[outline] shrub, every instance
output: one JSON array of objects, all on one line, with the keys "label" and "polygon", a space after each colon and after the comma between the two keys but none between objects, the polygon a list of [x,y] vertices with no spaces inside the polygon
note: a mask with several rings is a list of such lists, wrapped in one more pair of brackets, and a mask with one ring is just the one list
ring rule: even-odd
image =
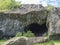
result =
[{"label": "shrub", "polygon": [[24,35],[24,36],[29,37],[34,37],[34,33],[30,32],[32,31],[27,31]]},{"label": "shrub", "polygon": [[16,35],[16,37],[21,37],[22,35],[21,31],[20,33],[19,31]]}]

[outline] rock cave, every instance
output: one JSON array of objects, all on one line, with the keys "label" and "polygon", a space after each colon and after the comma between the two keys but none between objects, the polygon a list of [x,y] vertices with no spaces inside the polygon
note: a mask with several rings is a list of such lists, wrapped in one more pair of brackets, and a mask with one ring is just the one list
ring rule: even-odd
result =
[{"label": "rock cave", "polygon": [[28,30],[35,34],[35,36],[43,36],[43,34],[48,32],[48,28],[46,27],[46,23],[45,23],[41,25],[37,23],[31,23],[33,24],[29,24],[29,25],[25,27],[25,32],[29,31]]},{"label": "rock cave", "polygon": [[[42,36],[44,33],[48,33],[49,35],[53,35],[53,34],[60,34],[60,17],[59,16],[60,16],[60,13],[59,12],[60,12],[59,8],[56,9],[56,8],[53,8],[53,10],[50,11],[48,11],[45,8],[39,4],[39,5],[31,4],[31,5],[30,4],[25,4],[25,5],[23,5],[19,9],[11,10],[11,11],[7,11],[7,12],[0,12],[0,17],[1,19],[0,19],[0,29],[3,32],[4,35],[9,35],[10,36],[11,35],[11,36],[14,36],[17,32],[24,30],[25,32],[29,30],[32,31],[35,34],[35,36]],[[25,29],[23,29],[25,25],[26,26]],[[46,26],[46,23],[48,26]],[[32,6],[33,5],[33,6]],[[22,8],[23,7],[23,8]],[[49,26],[49,27],[48,27]],[[48,28],[47,27],[48,27]]]}]

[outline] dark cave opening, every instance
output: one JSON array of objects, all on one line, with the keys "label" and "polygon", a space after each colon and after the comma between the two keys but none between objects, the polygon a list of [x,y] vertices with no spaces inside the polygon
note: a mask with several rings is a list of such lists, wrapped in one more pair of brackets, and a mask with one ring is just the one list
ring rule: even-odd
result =
[{"label": "dark cave opening", "polygon": [[29,30],[33,32],[32,33],[36,34],[34,35],[37,36],[42,36],[43,34],[48,32],[48,30],[46,26],[46,23],[45,23],[41,25],[36,23],[31,23],[33,24],[29,24],[25,29],[25,32]]}]

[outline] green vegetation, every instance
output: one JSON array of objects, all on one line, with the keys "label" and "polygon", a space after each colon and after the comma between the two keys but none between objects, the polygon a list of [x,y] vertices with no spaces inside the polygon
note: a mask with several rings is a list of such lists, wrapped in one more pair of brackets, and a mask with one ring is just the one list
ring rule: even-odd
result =
[{"label": "green vegetation", "polygon": [[1,39],[0,41],[0,45],[1,45],[6,41],[8,40]]},{"label": "green vegetation", "polygon": [[[32,31],[27,31],[27,32],[23,34],[23,36],[28,37],[34,37],[34,33],[30,32]],[[21,37],[22,35],[21,31],[20,33],[19,31],[16,35],[16,37]]]},{"label": "green vegetation", "polygon": [[[49,41],[38,44],[34,44],[37,45],[60,45],[60,40],[49,40]],[[0,40],[0,45],[1,45],[6,41],[8,40]]]},{"label": "green vegetation", "polygon": [[16,35],[16,37],[21,37],[22,35],[21,31],[20,33],[19,31]]},{"label": "green vegetation", "polygon": [[48,11],[51,10],[52,10],[53,6],[49,5],[45,7],[47,11],[48,9]]},{"label": "green vegetation", "polygon": [[60,40],[51,40],[43,43],[37,44],[34,45],[60,45]]},{"label": "green vegetation", "polygon": [[35,36],[34,33],[30,32],[32,31],[27,31],[24,35],[24,36],[29,37],[34,37]]},{"label": "green vegetation", "polygon": [[5,11],[17,8],[18,7],[21,5],[20,3],[15,1],[16,0],[0,0],[0,11]]}]

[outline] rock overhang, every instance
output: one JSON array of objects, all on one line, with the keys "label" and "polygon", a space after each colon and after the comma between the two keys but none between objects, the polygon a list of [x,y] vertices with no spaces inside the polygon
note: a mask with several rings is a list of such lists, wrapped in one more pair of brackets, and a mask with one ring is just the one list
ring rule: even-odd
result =
[{"label": "rock overhang", "polygon": [[3,13],[11,13],[20,14],[24,14],[34,11],[38,12],[36,11],[47,10],[40,4],[22,4],[20,7],[13,10],[10,10]]}]

